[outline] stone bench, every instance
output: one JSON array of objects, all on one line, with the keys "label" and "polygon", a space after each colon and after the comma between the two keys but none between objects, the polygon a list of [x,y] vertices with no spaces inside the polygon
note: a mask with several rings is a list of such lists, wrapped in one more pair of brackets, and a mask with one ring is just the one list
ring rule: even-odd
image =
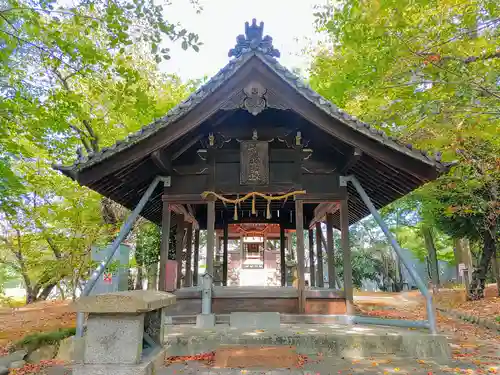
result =
[{"label": "stone bench", "polygon": [[165,314],[164,309],[175,303],[176,299],[174,295],[163,292],[138,290],[112,293],[83,297],[75,302],[75,307],[78,312],[88,313],[87,328],[83,340],[83,362],[75,365],[73,371],[74,375],[104,374],[123,375],[130,375],[149,374],[153,369],[163,365],[165,353],[163,348],[164,340]]}]

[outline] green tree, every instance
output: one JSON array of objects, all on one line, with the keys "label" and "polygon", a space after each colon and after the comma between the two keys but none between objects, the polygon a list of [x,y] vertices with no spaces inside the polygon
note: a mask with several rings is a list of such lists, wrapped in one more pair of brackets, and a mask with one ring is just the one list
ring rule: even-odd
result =
[{"label": "green tree", "polygon": [[[32,145],[45,148],[67,158],[73,151],[74,142],[82,142],[86,152],[96,152],[98,148],[116,140],[95,122],[103,122],[109,104],[104,100],[111,100],[117,107],[123,97],[123,118],[135,110],[135,121],[150,120],[152,115],[146,106],[151,103],[151,93],[154,88],[146,86],[145,92],[141,91],[137,84],[141,71],[138,57],[132,67],[130,61],[134,55],[151,56],[156,62],[170,58],[168,48],[161,48],[162,39],[166,38],[175,42],[179,41],[184,48],[199,49],[200,43],[197,36],[171,23],[164,17],[165,9],[152,0],[142,1],[78,1],[65,5],[52,0],[45,1],[5,0],[0,4],[0,141],[0,198],[1,210],[11,209],[16,200],[12,199],[22,186],[17,175],[9,171],[13,156],[33,157]],[[80,84],[93,86],[94,102],[88,102]],[[118,128],[126,135],[134,126],[124,121]],[[108,92],[106,87],[98,84],[113,82],[114,90]],[[105,120],[106,124],[119,125],[117,117]],[[127,111],[130,101],[134,101],[135,108]],[[144,64],[151,65],[149,57]],[[137,106],[142,107],[142,112],[138,113]],[[97,94],[99,90],[103,96],[99,98]],[[154,110],[161,109],[154,105]]]},{"label": "green tree", "polygon": [[136,241],[135,257],[137,266],[137,276],[135,289],[142,289],[142,284],[144,268],[150,273],[152,267],[157,267],[159,259],[161,242],[161,232],[159,227],[152,223],[146,222],[138,230]]},{"label": "green tree", "polygon": [[0,247],[0,263],[11,268],[23,279],[26,290],[26,302],[30,303],[47,297],[55,286],[63,279],[67,279],[74,292],[78,286],[78,282],[90,270],[90,259],[89,254],[91,246],[99,241],[105,231],[99,212],[100,198],[97,194],[87,189],[78,187],[76,183],[69,181],[63,176],[52,171],[49,165],[41,162],[19,161],[14,165],[16,172],[23,175],[23,183],[28,193],[21,196],[15,212],[3,214],[1,218]]},{"label": "green tree", "polygon": [[130,54],[115,57],[113,68],[121,71],[119,76],[108,71],[97,71],[82,75],[76,75],[67,80],[65,85],[51,87],[37,111],[32,113],[11,113],[10,121],[19,122],[33,122],[33,127],[42,128],[49,123],[59,121],[61,128],[66,125],[67,131],[63,132],[47,131],[48,136],[40,142],[25,132],[17,134],[17,139],[23,146],[22,153],[7,153],[9,171],[16,179],[9,179],[20,186],[3,197],[6,209],[2,208],[0,223],[4,226],[0,246],[0,262],[12,264],[26,286],[28,303],[47,297],[55,286],[64,279],[74,293],[90,269],[90,250],[92,245],[107,242],[127,212],[116,205],[102,204],[100,195],[79,186],[50,168],[51,162],[57,158],[63,162],[74,159],[78,145],[84,149],[80,153],[96,151],[161,116],[190,92],[196,83],[192,82],[182,83],[177,77],[157,72],[155,63],[140,55],[136,56]]},{"label": "green tree", "polygon": [[[322,94],[355,115],[405,142],[425,149],[436,150],[433,156],[461,162],[451,174],[419,191],[422,212],[433,212],[422,217],[430,225],[436,225],[440,231],[452,236],[461,235],[471,239],[481,238],[484,246],[478,268],[475,273],[471,291],[476,298],[481,298],[487,268],[494,250],[499,216],[498,195],[500,140],[498,136],[500,99],[498,84],[500,65],[498,38],[500,34],[500,6],[497,1],[483,0],[468,1],[426,0],[415,2],[404,0],[391,0],[382,2],[342,0],[318,9],[317,16],[318,29],[327,33],[328,41],[316,49],[311,71],[311,85]],[[475,204],[468,202],[473,196]]]}]

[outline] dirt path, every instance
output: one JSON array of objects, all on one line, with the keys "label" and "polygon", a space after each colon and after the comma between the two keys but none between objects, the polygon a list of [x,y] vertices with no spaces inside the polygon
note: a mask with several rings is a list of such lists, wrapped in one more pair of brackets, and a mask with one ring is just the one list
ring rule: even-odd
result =
[{"label": "dirt path", "polygon": [[46,332],[56,330],[59,328],[65,328],[74,327],[76,323],[76,315],[69,305],[71,301],[46,301],[15,309],[0,309],[0,356],[5,349],[5,346],[10,342],[14,342],[29,334],[39,332]]}]

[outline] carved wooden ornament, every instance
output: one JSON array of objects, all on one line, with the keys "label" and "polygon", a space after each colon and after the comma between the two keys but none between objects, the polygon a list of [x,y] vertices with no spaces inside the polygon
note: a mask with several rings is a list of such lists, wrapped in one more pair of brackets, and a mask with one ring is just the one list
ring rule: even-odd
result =
[{"label": "carved wooden ornament", "polygon": [[290,108],[282,99],[271,90],[268,89],[258,82],[252,81],[231,97],[228,100],[221,108],[222,110],[244,109],[253,115],[257,115],[267,108],[272,108],[285,110]]}]

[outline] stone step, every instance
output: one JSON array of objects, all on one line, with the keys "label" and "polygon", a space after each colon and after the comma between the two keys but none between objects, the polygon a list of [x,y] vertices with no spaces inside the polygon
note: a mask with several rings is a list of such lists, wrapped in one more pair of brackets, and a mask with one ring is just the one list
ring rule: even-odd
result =
[{"label": "stone step", "polygon": [[[345,315],[315,315],[307,314],[309,315],[289,314],[280,314],[280,320],[281,324],[347,324],[349,318]],[[196,325],[196,315],[175,315],[166,317],[166,325]],[[216,324],[229,324],[230,320],[230,314],[216,314]]]},{"label": "stone step", "polygon": [[423,361],[419,359],[411,359],[392,356],[377,357],[368,359],[356,360],[344,359],[336,357],[326,356],[310,356],[308,361],[298,368],[296,365],[289,368],[278,368],[258,366],[261,364],[256,363],[257,367],[233,368],[219,368],[212,366],[208,367],[206,364],[192,361],[181,363],[176,363],[164,368],[160,368],[156,375],[175,375],[184,374],[211,375],[260,375],[264,374],[269,375],[291,375],[340,374],[345,375],[349,374],[356,375],[366,374],[395,375],[403,374],[422,375],[447,375],[459,368],[461,373],[465,373],[474,367],[454,361],[446,365],[437,363],[433,361]]},{"label": "stone step", "polygon": [[[166,325],[196,325],[196,315],[178,315],[176,316],[166,316]],[[229,324],[230,318],[230,314],[216,314],[216,324]]]},{"label": "stone step", "polygon": [[210,329],[198,329],[190,325],[182,326],[172,326],[166,330],[167,355],[172,356],[197,354],[214,351],[223,345],[249,345],[272,346],[281,345],[294,346],[298,353],[308,355],[321,352],[327,355],[343,358],[363,358],[393,355],[400,357],[413,357],[423,359],[448,360],[451,356],[449,347],[445,337],[441,335],[431,335],[424,331],[412,331],[405,329],[372,326],[318,325],[304,325],[283,325],[277,330],[269,329],[265,330],[239,329],[227,326],[216,326]]}]

